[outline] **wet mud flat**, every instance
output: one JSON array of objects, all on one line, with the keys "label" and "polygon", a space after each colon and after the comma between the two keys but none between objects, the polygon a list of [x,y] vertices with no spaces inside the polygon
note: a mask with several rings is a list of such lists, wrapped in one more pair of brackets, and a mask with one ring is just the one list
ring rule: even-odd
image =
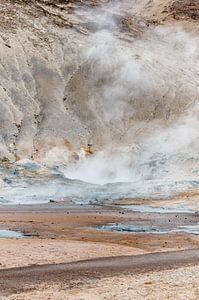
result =
[{"label": "wet mud flat", "polygon": [[0,209],[0,228],[14,230],[21,232],[25,235],[34,238],[43,238],[73,240],[80,241],[110,243],[121,245],[126,245],[149,251],[157,251],[173,249],[184,249],[199,246],[198,226],[199,222],[199,212],[176,213],[143,212],[133,211],[119,206],[83,205],[77,205],[69,206],[63,203],[53,203],[37,205],[2,206]]}]

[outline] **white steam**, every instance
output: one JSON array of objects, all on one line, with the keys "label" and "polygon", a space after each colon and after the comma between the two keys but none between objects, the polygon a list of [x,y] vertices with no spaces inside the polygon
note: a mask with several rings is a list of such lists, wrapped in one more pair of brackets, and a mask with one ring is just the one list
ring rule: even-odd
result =
[{"label": "white steam", "polygon": [[[144,181],[150,179],[165,180],[183,180],[189,176],[191,172],[185,161],[197,154],[199,131],[199,37],[190,35],[180,28],[159,26],[145,31],[139,38],[131,39],[131,42],[126,42],[122,34],[118,36],[115,32],[117,26],[114,22],[109,9],[109,15],[105,14],[105,18],[100,14],[96,20],[99,30],[93,36],[85,55],[85,59],[90,68],[88,78],[90,85],[90,96],[88,100],[90,106],[95,113],[97,119],[102,126],[105,135],[109,132],[110,141],[104,147],[103,151],[97,152],[93,156],[80,158],[79,162],[66,169],[65,176],[71,178],[101,184],[113,182],[131,182]],[[103,26],[105,23],[109,25],[106,31]],[[155,160],[155,165],[151,163]]]}]

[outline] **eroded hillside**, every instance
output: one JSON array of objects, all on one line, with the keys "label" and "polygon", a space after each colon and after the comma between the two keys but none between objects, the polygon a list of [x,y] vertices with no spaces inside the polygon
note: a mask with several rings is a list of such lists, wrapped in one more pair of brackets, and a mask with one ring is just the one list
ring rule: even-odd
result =
[{"label": "eroded hillside", "polygon": [[[197,0],[170,1],[166,0],[116,1],[14,1],[1,1],[0,8],[0,148],[0,159],[4,162],[13,162],[22,158],[40,159],[53,158],[48,154],[55,153],[60,161],[75,159],[75,154],[81,146],[91,142],[96,150],[111,145],[127,145],[138,144],[152,136],[154,131],[159,133],[160,128],[169,128],[165,135],[173,136],[179,127],[197,128],[198,76],[198,32],[199,4]],[[191,144],[196,139],[195,130],[194,135],[187,144]]]}]

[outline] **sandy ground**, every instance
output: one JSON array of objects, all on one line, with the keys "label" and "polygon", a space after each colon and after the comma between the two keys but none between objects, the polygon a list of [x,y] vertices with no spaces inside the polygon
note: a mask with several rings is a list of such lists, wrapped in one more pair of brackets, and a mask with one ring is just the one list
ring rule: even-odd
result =
[{"label": "sandy ground", "polygon": [[[14,293],[28,293],[33,290],[38,290],[38,287],[44,284],[48,286],[60,285],[64,286],[65,290],[69,291],[74,288],[81,288],[90,286],[93,286],[93,280],[104,280],[104,278],[112,278],[116,276],[130,276],[135,276],[135,274],[146,274],[157,271],[176,269],[181,267],[199,265],[199,248],[197,249],[168,252],[164,252],[140,255],[110,257],[87,260],[69,263],[45,265],[39,266],[35,265],[22,268],[5,269],[0,271],[0,285],[1,295],[5,296],[9,296]],[[112,286],[110,286],[111,292],[112,294]]]},{"label": "sandy ground", "polygon": [[130,300],[155,300],[159,299],[194,300],[199,300],[199,266],[195,267],[185,267],[174,270],[170,270],[155,272],[151,272],[146,274],[136,275],[121,275],[110,278],[106,278],[92,281],[88,285],[81,287],[77,287],[78,284],[70,289],[66,288],[64,284],[60,285],[49,286],[45,284],[37,287],[37,291],[19,294],[8,297],[11,300],[20,300],[24,299],[31,300],[47,299],[66,300],[111,300],[115,299]]},{"label": "sandy ground", "polygon": [[1,255],[0,260],[0,269],[15,267],[19,267],[38,264],[36,265],[59,263],[69,262],[100,257],[109,257],[123,255],[133,255],[146,253],[146,251],[136,248],[131,247],[105,243],[98,243],[75,241],[71,241],[55,239],[54,240],[48,239],[33,239],[29,238],[21,239],[8,239],[2,238],[0,241],[0,251]]}]

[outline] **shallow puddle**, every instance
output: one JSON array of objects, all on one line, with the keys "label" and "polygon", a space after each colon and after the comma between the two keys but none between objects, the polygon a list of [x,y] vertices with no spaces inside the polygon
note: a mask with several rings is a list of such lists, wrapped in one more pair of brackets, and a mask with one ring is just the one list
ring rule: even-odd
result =
[{"label": "shallow puddle", "polygon": [[10,230],[0,230],[0,238],[22,238],[23,236],[23,234],[22,233]]},{"label": "shallow puddle", "polygon": [[131,204],[129,205],[121,205],[121,207],[129,210],[137,212],[150,213],[192,213],[195,211],[190,207],[189,207],[186,205],[177,204],[167,205],[161,207],[157,207],[153,206],[140,204],[140,205],[135,204]]},{"label": "shallow puddle", "polygon": [[139,233],[158,234],[162,234],[179,233],[183,233],[199,235],[199,224],[183,226],[181,226],[174,228],[158,227],[146,226],[134,224],[111,223],[110,223],[109,224],[98,226],[92,226],[95,228],[99,230],[111,231],[116,232],[135,233]]}]

